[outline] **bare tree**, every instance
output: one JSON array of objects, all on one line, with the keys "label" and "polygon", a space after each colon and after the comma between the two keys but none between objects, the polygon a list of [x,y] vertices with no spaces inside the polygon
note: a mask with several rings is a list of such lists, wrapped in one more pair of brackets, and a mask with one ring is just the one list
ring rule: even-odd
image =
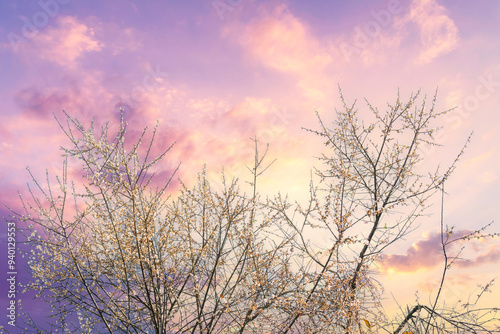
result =
[{"label": "bare tree", "polygon": [[[241,191],[237,180],[227,180],[222,172],[222,190],[214,191],[203,169],[195,186],[190,188],[183,184],[178,197],[173,199],[163,196],[174,175],[162,181],[154,173],[155,165],[168,156],[169,148],[157,157],[151,158],[156,128],[148,145],[140,152],[146,129],[134,145],[125,142],[126,124],[122,118],[116,136],[109,138],[107,124],[96,134],[93,124],[87,129],[69,115],[66,126],[61,125],[73,146],[64,150],[66,158],[56,189],[31,177],[38,190],[30,190],[31,198],[23,202],[24,212],[15,213],[28,226],[23,231],[31,248],[29,267],[32,279],[25,289],[33,289],[52,306],[58,327],[70,332],[179,333],[358,333],[382,331],[395,332],[439,329],[442,320],[455,329],[488,330],[487,323],[470,316],[481,310],[471,308],[466,312],[436,308],[439,294],[431,306],[415,305],[395,325],[386,319],[380,304],[383,288],[375,278],[376,265],[387,246],[399,240],[415,228],[415,222],[423,215],[431,195],[440,190],[462,154],[443,172],[418,171],[421,145],[435,145],[432,120],[446,114],[435,110],[436,96],[428,108],[425,99],[418,105],[419,94],[412,95],[405,104],[398,97],[385,114],[368,104],[374,121],[366,125],[360,121],[355,105],[349,106],[341,94],[343,109],[338,111],[332,128],[327,127],[318,115],[320,130],[308,130],[324,139],[326,149],[319,159],[324,166],[315,170],[319,181],[311,181],[308,202],[291,202],[281,193],[264,199],[258,192],[258,178],[269,166],[264,163],[267,148],[262,155],[255,138],[255,160],[250,168],[250,192]],[[75,158],[79,161],[86,177],[73,183],[68,180],[68,164]],[[443,238],[445,266],[442,283],[450,263],[445,247],[454,240]],[[314,240],[318,233],[329,241],[325,244]],[[37,324],[29,322],[32,331],[44,332]],[[78,323],[72,327],[67,319],[78,316]],[[486,237],[482,230],[471,236]],[[421,316],[423,310],[429,312],[427,318]]]}]

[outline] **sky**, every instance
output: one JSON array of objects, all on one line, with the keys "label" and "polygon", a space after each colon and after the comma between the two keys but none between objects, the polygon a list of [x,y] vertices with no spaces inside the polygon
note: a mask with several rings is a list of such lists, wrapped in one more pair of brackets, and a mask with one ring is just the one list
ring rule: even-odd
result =
[{"label": "sky", "polygon": [[[69,144],[54,118],[64,119],[63,110],[88,125],[93,118],[97,124],[118,119],[122,107],[132,136],[159,120],[156,153],[174,142],[175,146],[161,166],[167,175],[181,162],[177,176],[189,185],[205,165],[214,182],[223,166],[228,176],[245,178],[244,168],[253,158],[252,136],[269,145],[268,157],[277,161],[262,178],[261,191],[267,195],[281,191],[296,199],[304,198],[315,159],[323,150],[322,141],[302,128],[317,128],[316,111],[327,121],[333,121],[336,108],[340,110],[339,86],[348,103],[356,101],[361,114],[367,109],[365,99],[382,110],[400,94],[403,101],[419,90],[430,99],[438,90],[437,109],[456,108],[437,124],[443,127],[435,138],[442,147],[426,149],[424,163],[450,165],[472,131],[472,139],[455,173],[446,185],[445,222],[462,235],[496,220],[500,213],[499,151],[496,145],[500,140],[497,124],[500,120],[500,3],[493,1],[474,2],[458,0],[317,1],[277,0],[155,1],[3,0],[0,4],[0,197],[2,217],[9,215],[3,204],[19,208],[18,190],[25,193],[29,177],[26,167],[43,180],[46,169],[57,174],[62,164],[60,147]],[[431,216],[421,218],[418,229],[387,250],[386,262],[380,267],[379,279],[386,287],[384,305],[389,309],[415,301],[415,291],[424,300],[435,294],[443,259],[439,254],[439,200],[436,196]],[[464,252],[465,259],[452,268],[444,294],[450,302],[465,298],[480,285],[497,277],[499,270],[500,242],[494,241],[473,241]],[[34,317],[41,318],[46,310],[44,304],[18,292],[17,296]],[[6,277],[7,255],[0,260],[2,271],[0,300],[2,311],[8,306]],[[7,254],[7,224],[2,220],[0,234],[1,254]],[[500,298],[500,289],[494,286],[484,301],[491,306]],[[18,281],[23,281],[25,275],[19,258]],[[488,232],[500,231],[494,223]]]}]

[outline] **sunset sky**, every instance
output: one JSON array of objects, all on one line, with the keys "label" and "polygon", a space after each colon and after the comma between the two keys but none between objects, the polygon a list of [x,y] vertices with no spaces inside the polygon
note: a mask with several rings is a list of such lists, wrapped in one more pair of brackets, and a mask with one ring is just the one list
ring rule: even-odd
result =
[{"label": "sunset sky", "polygon": [[[445,224],[454,225],[457,236],[476,229],[500,218],[500,157],[499,153],[500,91],[500,3],[495,1],[433,0],[344,1],[252,0],[147,1],[3,0],[0,5],[0,213],[5,216],[9,214],[3,205],[19,208],[18,190],[24,193],[29,179],[26,166],[42,181],[47,168],[54,173],[60,170],[62,162],[60,147],[69,145],[52,114],[64,120],[63,110],[88,125],[93,117],[98,123],[119,118],[119,109],[123,107],[131,137],[160,120],[156,153],[176,141],[175,147],[161,166],[167,176],[181,162],[177,177],[190,185],[205,163],[213,180],[223,166],[229,176],[245,179],[244,165],[252,162],[253,146],[249,138],[256,136],[263,143],[269,143],[269,158],[278,160],[261,179],[263,194],[286,193],[298,200],[306,198],[310,172],[323,148],[322,141],[302,128],[317,128],[316,110],[327,121],[334,120],[335,108],[340,109],[339,86],[349,104],[356,100],[361,114],[367,110],[365,99],[382,110],[400,94],[403,101],[419,89],[431,99],[438,88],[437,108],[442,110],[458,107],[437,125],[443,126],[437,137],[441,147],[425,151],[426,164],[448,166],[473,131],[472,140],[455,173],[446,185]],[[439,196],[429,216],[422,218],[418,229],[387,250],[388,257],[378,277],[385,286],[386,308],[393,309],[395,304],[391,292],[401,305],[414,303],[417,289],[423,302],[436,292],[442,266],[439,232]],[[451,302],[466,298],[480,284],[486,284],[500,273],[500,241],[496,240],[471,242],[464,252],[465,259],[452,268],[443,295]],[[0,226],[2,280],[0,294],[1,310],[8,304],[5,280],[7,227],[4,221]],[[47,310],[46,306],[18,293],[28,311],[39,319]],[[485,305],[493,306],[500,297],[500,286],[493,286],[493,293],[486,296]],[[22,280],[24,268],[18,267],[18,279]],[[500,231],[497,223],[487,231]],[[172,192],[179,186],[173,182]],[[0,325],[5,319],[3,310]]]}]

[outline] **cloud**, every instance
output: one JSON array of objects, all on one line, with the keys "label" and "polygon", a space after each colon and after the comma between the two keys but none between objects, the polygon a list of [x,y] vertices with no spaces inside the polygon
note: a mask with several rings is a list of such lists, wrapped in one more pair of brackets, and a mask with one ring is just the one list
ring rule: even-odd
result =
[{"label": "cloud", "polygon": [[[447,302],[455,302],[459,300],[463,300],[468,296],[472,296],[476,292],[474,288],[479,282],[486,283],[485,276],[481,274],[467,273],[460,273],[454,272],[453,274],[447,275],[445,283],[442,288],[441,295]],[[417,287],[421,292],[428,293],[436,293],[440,286],[440,280],[431,274],[428,275],[428,276],[418,280]]]},{"label": "cloud", "polygon": [[47,86],[31,85],[13,92],[14,100],[18,108],[19,113],[16,117],[28,116],[29,118],[50,119],[52,123],[52,114],[61,115],[62,110],[66,110],[70,115],[77,116],[82,121],[89,121],[94,116],[103,116],[111,113],[111,100],[114,95],[107,90],[102,81],[102,73],[95,71],[84,71],[79,74],[77,79],[70,75],[65,76],[59,86]]},{"label": "cloud", "polygon": [[492,183],[498,180],[498,176],[495,172],[491,171],[487,171],[480,174],[480,181],[483,183],[487,184]]},{"label": "cloud", "polygon": [[307,26],[296,17],[290,13],[285,5],[280,5],[268,10],[265,6],[260,8],[260,17],[246,26],[231,27],[225,30],[225,35],[230,35],[240,43],[253,59],[265,66],[284,73],[302,74],[311,71],[317,72],[332,62],[332,58],[319,40],[312,35]]},{"label": "cloud", "polygon": [[212,120],[216,120],[223,116],[226,111],[230,109],[230,106],[228,102],[222,99],[219,99],[215,97],[205,97],[201,98],[192,98],[188,100],[186,107],[190,109],[195,113],[197,118],[202,119]]},{"label": "cloud", "polygon": [[221,166],[225,166],[229,176],[239,176],[246,171],[245,164],[253,161],[254,147],[249,138],[256,136],[263,145],[269,142],[281,148],[285,142],[293,146],[294,140],[286,140],[285,134],[295,115],[281,108],[268,98],[246,97],[237,102],[231,102],[220,97],[198,95],[187,87],[176,87],[166,80],[145,90],[134,99],[125,99],[128,103],[117,103],[116,106],[124,106],[127,119],[130,127],[128,133],[129,138],[137,137],[144,126],[149,125],[156,119],[160,120],[158,132],[151,154],[155,155],[174,142],[177,143],[167,157],[167,161],[160,165],[168,169],[182,161],[182,165],[176,177],[185,180],[192,176],[193,171],[200,171],[205,162],[209,168],[214,168],[219,172]]},{"label": "cloud", "polygon": [[454,22],[446,13],[446,9],[434,0],[414,0],[411,5],[409,16],[409,20],[417,25],[421,44],[421,50],[416,62],[420,64],[429,63],[434,59],[453,50],[458,46],[459,38],[458,29]]},{"label": "cloud", "polygon": [[419,269],[432,268],[442,262],[441,238],[439,233],[433,233],[425,239],[415,243],[409,248],[407,250],[405,255],[399,255],[393,254],[384,256],[381,266],[384,271],[413,272]]},{"label": "cloud", "polygon": [[[440,233],[434,232],[422,240],[416,242],[411,247],[407,249],[406,254],[402,255],[393,254],[384,256],[380,264],[382,271],[387,272],[414,272],[423,269],[431,269],[439,265],[443,264],[443,257]],[[481,254],[470,260],[456,260],[453,265],[464,268],[467,267],[476,267],[488,263],[496,263],[500,258],[500,246],[493,244],[486,253]],[[453,239],[460,238],[471,233],[472,231],[462,230],[453,232]],[[449,252],[454,250],[454,246],[448,247],[449,258],[452,258],[456,252],[451,254]],[[456,246],[462,242],[459,241],[452,244]]]},{"label": "cloud", "polygon": [[285,4],[275,5],[263,4],[258,7],[256,18],[248,23],[235,22],[226,26],[223,30],[222,35],[241,46],[245,55],[252,63],[260,65],[266,68],[288,76],[292,76],[292,82],[298,90],[305,97],[316,101],[325,99],[325,92],[334,89],[337,79],[335,74],[327,73],[333,68],[340,65],[335,61],[335,52],[330,39],[320,39],[312,32],[308,24],[295,15],[291,13]]},{"label": "cloud", "polygon": [[483,153],[478,154],[473,157],[468,159],[464,162],[464,166],[469,172],[474,174],[477,181],[485,184],[489,184],[493,183],[498,180],[498,174],[496,170],[493,166],[496,166],[495,157],[497,156],[495,146],[488,149],[485,147]]},{"label": "cloud", "polygon": [[[365,66],[397,61],[407,56],[407,48],[413,54],[418,53],[415,63],[422,64],[429,63],[434,59],[455,49],[459,41],[458,29],[453,20],[447,15],[445,7],[438,4],[436,0],[413,0],[409,7],[401,5],[397,1],[385,8],[380,8],[371,11],[371,17],[359,23],[348,33],[337,36],[329,48],[337,65],[352,61],[354,56],[358,57]],[[405,47],[409,43],[416,46],[417,50]]]},{"label": "cloud", "polygon": [[56,26],[47,29],[37,35],[34,39],[34,50],[27,50],[32,57],[34,54],[40,59],[52,62],[64,67],[74,69],[78,60],[83,57],[86,53],[101,50],[103,45],[100,41],[96,39],[94,30],[75,18],[70,16],[66,16],[57,18]]},{"label": "cloud", "polygon": [[30,87],[17,92],[14,98],[21,110],[32,116],[44,118],[51,115],[53,112],[61,110],[70,104],[69,96],[61,92],[54,91],[49,93],[45,93],[37,89]]},{"label": "cloud", "polygon": [[474,167],[478,165],[483,165],[487,163],[493,155],[495,149],[491,148],[488,152],[477,155],[469,159],[464,162],[465,167]]},{"label": "cloud", "polygon": [[457,261],[455,265],[456,265],[463,268],[474,267],[485,264],[490,263],[495,263],[499,261],[500,259],[500,245],[493,245],[491,246],[490,246],[488,251],[476,257],[474,260],[470,261],[467,260],[463,261]]}]

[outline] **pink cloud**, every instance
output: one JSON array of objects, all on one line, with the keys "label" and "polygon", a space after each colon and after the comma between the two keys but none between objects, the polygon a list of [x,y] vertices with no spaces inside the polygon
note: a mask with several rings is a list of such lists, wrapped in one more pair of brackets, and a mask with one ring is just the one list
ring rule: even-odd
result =
[{"label": "pink cloud", "polygon": [[[411,247],[407,249],[406,254],[402,255],[393,254],[384,256],[380,264],[381,267],[384,272],[391,270],[398,272],[414,272],[420,269],[431,269],[444,263],[440,233],[434,232],[422,240],[415,242]],[[489,263],[497,262],[500,258],[500,246],[491,246],[489,251],[476,257],[471,260],[467,260],[457,259],[453,264],[460,267],[474,267]],[[451,259],[457,252],[456,246],[462,242],[458,241],[447,247],[448,257]],[[453,232],[453,239],[457,239],[462,237],[471,233],[471,231],[463,230]],[[472,242],[473,250],[475,245]]]},{"label": "pink cloud", "polygon": [[[51,114],[56,113],[61,121],[65,123],[65,118],[60,111],[64,109],[88,128],[92,117],[96,117],[96,130],[107,120],[111,121],[110,137],[115,134],[120,107],[125,106],[125,119],[128,123],[127,143],[135,142],[146,126],[153,127],[156,119],[160,120],[159,127],[151,155],[158,155],[175,141],[176,145],[159,166],[158,173],[162,170],[172,171],[179,162],[183,163],[176,177],[184,178],[194,171],[199,172],[204,162],[220,171],[220,166],[228,166],[243,162],[248,163],[253,153],[253,145],[248,138],[257,135],[266,142],[276,140],[287,128],[275,114],[279,109],[270,99],[248,97],[233,105],[221,98],[197,96],[185,87],[178,87],[165,80],[137,95],[126,98],[124,103],[117,102],[116,95],[108,91],[100,74],[87,72],[80,75],[79,81],[75,82],[67,79],[65,88],[28,88],[17,92],[15,100],[21,112],[5,122],[22,127],[22,132],[32,134],[13,139],[14,147],[30,150],[37,141],[44,126],[55,130],[43,134],[44,146],[38,153],[45,152],[40,156],[55,155],[54,161],[60,162],[58,148],[68,143]],[[38,154],[32,154],[30,165],[38,165]],[[142,142],[147,143],[151,134],[151,129]],[[22,164],[23,154],[15,158]],[[40,164],[40,169],[44,168],[46,164]]]},{"label": "pink cloud", "polygon": [[320,38],[313,33],[305,21],[289,11],[287,5],[262,4],[258,7],[256,18],[248,23],[238,23],[228,24],[223,30],[223,35],[242,47],[245,55],[252,62],[279,73],[293,76],[292,81],[302,95],[310,100],[319,101],[325,99],[325,92],[334,89],[337,82],[337,74],[328,73],[331,68],[339,66],[338,52],[333,46],[330,38]]},{"label": "pink cloud", "polygon": [[453,20],[447,15],[445,7],[441,6],[434,0],[414,0],[411,5],[409,20],[417,25],[419,32],[421,47],[420,53],[416,61],[421,64],[425,64],[442,55],[450,52],[458,46],[459,38],[458,29]]},{"label": "pink cloud", "polygon": [[74,69],[79,59],[89,52],[100,51],[104,45],[96,39],[94,29],[81,22],[76,18],[68,16],[58,18],[55,26],[47,29],[37,35],[34,39],[34,45],[25,50],[31,58],[35,54],[38,58],[55,63],[65,68]]},{"label": "pink cloud", "polygon": [[69,76],[63,78],[61,86],[39,86],[31,85],[26,88],[13,92],[14,101],[17,105],[18,109],[21,113],[15,117],[20,118],[24,116],[51,119],[52,123],[52,113],[62,117],[62,110],[65,110],[74,117],[78,117],[80,121],[89,121],[94,116],[101,116],[110,115],[112,112],[111,100],[113,96],[102,84],[102,78],[100,73],[95,71],[87,71],[80,74],[78,80]]},{"label": "pink cloud", "polygon": [[61,110],[70,104],[69,96],[60,91],[57,91],[46,93],[32,87],[18,91],[15,97],[15,101],[21,109],[29,115],[43,118],[49,116],[53,113]]},{"label": "pink cloud", "polygon": [[[447,275],[445,284],[443,285],[442,296],[448,301],[451,299],[459,299],[464,298],[473,292],[473,287],[479,282],[484,281],[484,276],[475,274],[465,273],[455,273],[452,275]],[[424,292],[430,293],[435,292],[439,289],[440,281],[438,277],[430,275],[430,276],[420,279],[417,284],[418,289]]]},{"label": "pink cloud", "polygon": [[459,267],[467,268],[470,267],[474,267],[485,264],[490,263],[495,263],[499,261],[500,259],[500,245],[494,245],[490,246],[488,251],[480,255],[473,260],[471,261],[466,260],[464,261],[457,261],[456,264]]},{"label": "pink cloud", "polygon": [[384,256],[381,265],[381,267],[384,271],[393,270],[400,272],[412,272],[422,268],[432,268],[442,262],[441,238],[438,233],[433,233],[425,239],[415,243],[409,248],[407,250],[405,255],[399,255],[393,254]]},{"label": "pink cloud", "polygon": [[311,71],[316,72],[322,69],[333,61],[327,51],[309,30],[307,25],[291,14],[288,10],[285,5],[279,5],[270,10],[262,6],[260,9],[261,16],[245,27],[231,27],[225,30],[225,35],[231,35],[234,39],[238,40],[254,59],[267,67],[281,72],[299,74],[303,74]]}]

